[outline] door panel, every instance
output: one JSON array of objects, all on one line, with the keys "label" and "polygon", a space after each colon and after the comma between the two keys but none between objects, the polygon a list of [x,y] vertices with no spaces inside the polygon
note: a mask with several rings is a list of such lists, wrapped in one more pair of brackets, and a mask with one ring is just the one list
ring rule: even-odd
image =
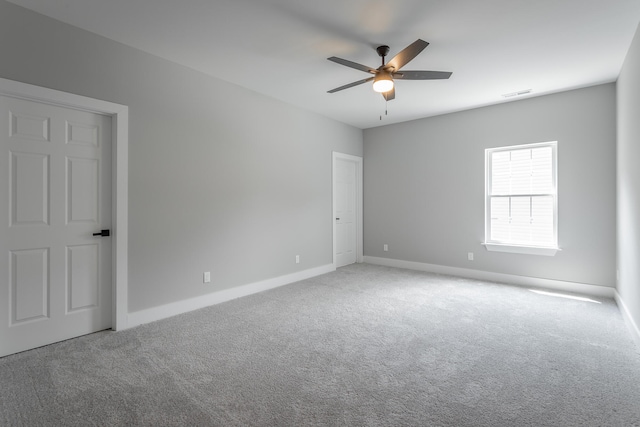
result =
[{"label": "door panel", "polygon": [[87,223],[95,225],[99,223],[98,210],[99,181],[98,176],[98,159],[67,158],[67,180],[68,184],[67,197],[68,204],[67,211],[67,224],[80,223]]},{"label": "door panel", "polygon": [[12,299],[10,303],[12,316],[10,324],[14,325],[22,322],[47,318],[49,310],[49,282],[48,249],[34,249],[11,252],[11,259],[10,278]]},{"label": "door panel", "polygon": [[8,178],[0,182],[0,299],[0,356],[44,345],[111,327],[112,282],[111,277],[111,242],[109,237],[96,237],[92,234],[111,227],[111,118],[102,115],[8,97],[0,96],[0,176]]},{"label": "door panel", "polygon": [[98,244],[93,244],[89,245],[79,245],[67,247],[68,274],[67,275],[67,292],[69,300],[67,306],[69,312],[82,309],[98,307],[99,305],[99,248]]},{"label": "door panel", "polygon": [[32,225],[48,225],[49,221],[49,156],[40,154],[11,152],[11,174],[9,181],[11,204],[11,226]]},{"label": "door panel", "polygon": [[37,116],[13,111],[9,111],[10,129],[10,137],[15,138],[20,138],[25,140],[44,141],[49,142],[50,118],[48,117]]}]

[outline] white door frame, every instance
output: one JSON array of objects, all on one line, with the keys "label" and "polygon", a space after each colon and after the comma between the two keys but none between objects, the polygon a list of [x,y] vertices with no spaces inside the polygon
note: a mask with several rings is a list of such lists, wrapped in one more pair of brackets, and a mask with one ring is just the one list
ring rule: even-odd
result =
[{"label": "white door frame", "polygon": [[333,238],[333,253],[332,260],[334,268],[336,267],[336,223],[335,219],[336,215],[335,208],[336,205],[335,200],[336,162],[339,159],[351,161],[355,163],[356,167],[356,230],[356,263],[363,263],[363,158],[357,156],[336,152],[332,152],[332,210]]},{"label": "white door frame", "polygon": [[113,307],[112,318],[112,330],[127,329],[128,299],[128,107],[113,103],[32,85],[0,78],[0,95],[96,113],[110,116],[112,120],[112,258],[113,281],[112,286]]}]

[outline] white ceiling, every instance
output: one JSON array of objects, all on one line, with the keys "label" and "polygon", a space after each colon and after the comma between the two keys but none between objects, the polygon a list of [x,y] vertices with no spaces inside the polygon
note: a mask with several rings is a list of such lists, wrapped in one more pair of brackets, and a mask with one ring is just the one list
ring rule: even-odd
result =
[{"label": "white ceiling", "polygon": [[[640,0],[297,0],[8,0],[14,3],[51,17],[239,85],[360,128],[367,128],[507,101],[501,95],[531,88],[531,96],[598,84],[616,80],[640,18]],[[366,73],[329,62],[326,58],[336,56],[377,68],[380,60],[375,51],[376,46],[384,43],[391,47],[390,58],[419,37],[431,45],[403,69],[453,71],[450,80],[396,82],[396,99],[388,103],[388,115],[384,117],[385,101],[366,84],[328,95],[327,90],[368,77]]]}]

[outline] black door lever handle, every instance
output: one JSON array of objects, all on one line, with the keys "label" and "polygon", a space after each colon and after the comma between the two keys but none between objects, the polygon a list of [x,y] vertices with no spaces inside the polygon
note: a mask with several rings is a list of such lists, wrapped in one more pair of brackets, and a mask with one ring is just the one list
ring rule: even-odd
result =
[{"label": "black door lever handle", "polygon": [[110,230],[108,229],[104,229],[97,233],[93,233],[93,236],[97,236],[106,237],[110,236]]}]

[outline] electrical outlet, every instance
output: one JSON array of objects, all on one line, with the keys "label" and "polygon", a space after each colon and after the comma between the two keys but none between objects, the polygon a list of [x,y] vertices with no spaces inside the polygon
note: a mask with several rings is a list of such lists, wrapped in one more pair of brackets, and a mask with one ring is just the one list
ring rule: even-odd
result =
[{"label": "electrical outlet", "polygon": [[473,261],[474,259],[474,253],[472,252],[468,252],[468,259],[469,261]]},{"label": "electrical outlet", "polygon": [[388,244],[384,244],[383,247],[383,249],[385,252],[388,251]]},{"label": "electrical outlet", "polygon": [[211,281],[211,273],[209,272],[204,272],[203,277],[203,282],[206,283],[210,283]]},{"label": "electrical outlet", "polygon": [[300,262],[300,255],[296,255],[295,260],[296,264],[299,264]]}]

